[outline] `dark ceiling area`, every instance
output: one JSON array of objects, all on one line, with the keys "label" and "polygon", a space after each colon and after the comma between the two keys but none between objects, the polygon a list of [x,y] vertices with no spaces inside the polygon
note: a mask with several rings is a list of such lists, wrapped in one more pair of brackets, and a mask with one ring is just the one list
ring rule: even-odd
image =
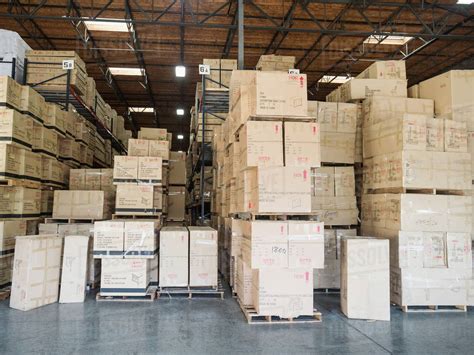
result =
[{"label": "dark ceiling area", "polygon": [[[186,136],[178,148],[186,150],[189,130],[189,112],[194,103],[196,84],[200,79],[198,68],[205,58],[237,58],[237,0],[168,0],[150,1],[128,0],[120,1],[41,0],[37,1],[0,1],[0,28],[17,31],[33,49],[75,50],[86,61],[88,74],[95,79],[98,91],[119,114],[126,112],[128,107],[156,107],[156,113],[132,113],[135,127],[164,127],[175,134],[182,133]],[[291,55],[296,57],[296,67],[308,75],[309,99],[321,100],[338,85],[318,81],[325,75],[357,75],[377,59],[405,59],[410,85],[452,68],[472,68],[474,49],[474,5],[459,5],[452,1],[405,1],[299,0],[289,1],[267,0],[245,0],[244,4],[245,24],[245,68],[253,70],[261,54]],[[128,32],[114,32],[88,29],[83,20],[105,23],[114,20],[128,25]],[[366,44],[365,40],[372,35],[383,37],[389,35],[412,39],[404,45]],[[142,68],[144,76],[112,76],[107,72],[110,67]],[[176,65],[186,66],[186,76],[182,79],[175,76]],[[185,110],[185,116],[177,116],[176,111],[179,107]]]}]

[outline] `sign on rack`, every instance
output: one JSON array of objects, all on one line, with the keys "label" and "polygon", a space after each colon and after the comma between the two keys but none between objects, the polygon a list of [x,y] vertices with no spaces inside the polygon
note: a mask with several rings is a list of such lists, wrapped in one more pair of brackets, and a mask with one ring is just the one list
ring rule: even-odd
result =
[{"label": "sign on rack", "polygon": [[210,65],[199,64],[199,74],[202,75],[210,75]]},{"label": "sign on rack", "polygon": [[288,70],[288,74],[300,74],[300,70],[295,68],[296,69],[290,69]]},{"label": "sign on rack", "polygon": [[62,66],[63,70],[70,70],[74,69],[74,60],[63,60],[62,62]]}]

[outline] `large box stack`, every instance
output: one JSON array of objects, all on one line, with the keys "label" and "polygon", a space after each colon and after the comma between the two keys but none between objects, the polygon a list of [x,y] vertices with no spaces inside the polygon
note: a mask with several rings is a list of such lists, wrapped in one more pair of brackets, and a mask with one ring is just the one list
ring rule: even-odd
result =
[{"label": "large box stack", "polygon": [[139,133],[138,139],[130,139],[128,147],[128,156],[116,156],[114,160],[113,181],[117,187],[115,213],[117,215],[124,215],[161,216],[163,212],[163,197],[166,192],[167,185],[168,167],[170,155],[168,138],[166,129],[143,128]]},{"label": "large box stack", "polygon": [[[303,315],[313,315],[313,269],[324,267],[324,223],[305,220],[312,213],[311,200],[311,169],[320,167],[320,128],[315,117],[309,116],[307,110],[307,88],[305,75],[294,75],[282,72],[256,71],[233,71],[230,89],[230,111],[227,119],[214,136],[214,211],[219,214],[217,221],[222,230],[219,245],[221,271],[224,271],[243,306],[255,308],[257,314],[269,316],[296,317]],[[268,221],[260,220],[264,214],[292,216],[301,215],[302,221]]]},{"label": "large box stack", "polygon": [[281,71],[288,72],[289,69],[293,69],[295,65],[295,56],[267,55],[261,55],[256,66],[256,70],[265,71]]},{"label": "large box stack", "polygon": [[[428,98],[407,98],[405,75],[403,66],[388,62],[384,64],[376,63],[366,71],[364,79],[354,79],[339,88],[340,100],[363,99],[363,165],[364,171],[361,234],[390,239],[390,263],[391,301],[405,308],[411,306],[451,306],[467,304],[467,281],[472,276],[472,260],[471,255],[472,203],[470,194],[471,182],[471,158],[467,148],[466,122],[460,122],[435,114],[435,103]],[[359,90],[365,86],[365,97]]]},{"label": "large box stack", "polygon": [[323,166],[311,170],[311,202],[312,212],[320,217],[318,218],[325,223],[325,268],[314,272],[314,288],[319,289],[340,289],[340,240],[341,236],[357,235],[355,229],[358,224],[358,213],[355,183],[356,144],[358,113],[358,106],[352,103],[322,102],[308,101],[308,111],[310,115],[317,117],[320,128],[321,154],[321,162]]},{"label": "large box stack", "polygon": [[150,288],[156,287],[158,283],[158,231],[160,224],[159,220],[118,220],[112,220],[95,222],[94,229],[93,256],[97,259],[101,259],[101,271],[100,296],[147,296],[150,292]]},{"label": "large box stack", "polygon": [[186,193],[187,174],[186,169],[186,152],[178,152],[172,151],[170,153],[169,170],[168,181],[169,185],[167,203],[167,221],[184,221],[185,217]]}]

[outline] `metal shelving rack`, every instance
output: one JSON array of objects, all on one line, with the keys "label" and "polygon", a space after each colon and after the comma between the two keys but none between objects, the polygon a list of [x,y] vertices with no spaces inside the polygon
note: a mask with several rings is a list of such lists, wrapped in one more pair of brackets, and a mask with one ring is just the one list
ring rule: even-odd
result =
[{"label": "metal shelving rack", "polygon": [[[127,153],[127,149],[99,119],[95,112],[95,108],[88,107],[81,97],[70,83],[72,71],[67,69],[65,73],[53,77],[38,83],[28,84],[44,97],[47,102],[55,103],[63,107],[67,112],[71,104],[74,107],[76,111],[95,126],[102,138],[110,140],[114,148],[120,152]],[[45,84],[61,77],[66,77],[66,83],[64,86],[64,90],[49,90],[42,88],[38,88],[39,85]],[[23,83],[25,86],[27,82],[28,64],[57,65],[61,66],[61,64],[49,62],[33,62],[26,59],[24,63]]]},{"label": "metal shelving rack", "polygon": [[[228,112],[229,108],[229,88],[221,83],[212,79],[205,75],[202,75],[202,82],[201,96],[197,98],[195,107],[197,107],[198,123],[200,113],[202,117],[201,131],[202,135],[201,142],[201,150],[197,162],[193,167],[190,179],[200,168],[200,189],[199,200],[191,205],[192,221],[199,219],[200,223],[204,224],[206,219],[210,218],[210,201],[206,201],[204,197],[205,171],[205,166],[212,166],[212,148],[211,144],[205,142],[206,120],[206,115],[208,114],[220,119],[224,120],[225,118],[219,116],[217,113]],[[220,86],[217,89],[207,88],[206,83],[215,83]],[[219,74],[228,69],[213,69],[219,71]],[[192,187],[192,179],[189,186]],[[196,132],[196,138],[197,136],[199,132]]]}]

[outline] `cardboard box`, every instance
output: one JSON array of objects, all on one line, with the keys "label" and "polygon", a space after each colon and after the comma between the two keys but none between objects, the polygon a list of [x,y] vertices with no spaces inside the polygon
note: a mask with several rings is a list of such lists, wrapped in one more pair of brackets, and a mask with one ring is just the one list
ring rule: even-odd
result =
[{"label": "cardboard box", "polygon": [[26,235],[27,229],[27,225],[26,221],[22,220],[17,221],[13,220],[11,221],[0,221],[0,258],[10,255],[14,255],[15,243],[15,237],[18,236]]},{"label": "cardboard box", "polygon": [[41,211],[41,190],[20,187],[0,186],[0,218],[6,219],[19,218],[28,219],[40,217]]},{"label": "cardboard box", "polygon": [[[66,158],[72,158],[73,153],[72,150],[72,141],[67,142],[61,141],[61,146],[56,133],[52,130],[42,126],[35,125],[33,131],[33,151],[55,158],[57,157],[59,153]],[[77,159],[79,153],[76,146],[74,154]]]},{"label": "cardboard box", "polygon": [[64,138],[58,137],[58,155],[61,160],[68,161],[78,164],[82,163],[81,162],[81,157],[80,144],[72,138]]},{"label": "cardboard box", "polygon": [[21,100],[22,86],[13,79],[7,76],[0,76],[0,103],[8,105],[17,110],[21,111]]},{"label": "cardboard box", "polygon": [[52,103],[46,103],[45,106],[44,125],[45,127],[54,131],[61,137],[65,137],[66,131],[66,111],[63,111],[60,106]]},{"label": "cardboard box", "polygon": [[125,258],[146,258],[153,259],[158,250],[158,229],[160,225],[160,221],[126,221],[124,224],[124,250]]},{"label": "cardboard box", "polygon": [[21,174],[23,168],[22,163],[22,154],[24,150],[14,145],[8,144],[0,144],[0,177],[3,179],[22,179],[22,172]]},{"label": "cardboard box", "polygon": [[240,301],[244,306],[253,306],[252,289],[252,270],[243,260],[240,256],[235,259],[237,259],[237,267],[235,279],[235,285],[234,289],[237,294]]},{"label": "cardboard box", "polygon": [[95,258],[122,258],[124,254],[124,221],[112,220],[114,221],[96,221],[94,224],[93,254]]},{"label": "cardboard box", "polygon": [[60,266],[63,243],[63,239],[59,238],[55,235],[35,235],[31,236],[16,237],[14,264],[10,300],[10,307],[19,310],[25,311],[40,307],[49,304],[54,303],[58,301],[60,274]]},{"label": "cardboard box", "polygon": [[313,284],[312,269],[258,269],[253,271],[252,280],[252,288],[253,304],[258,315],[267,316],[278,316],[286,318],[292,318],[304,315],[313,315]]},{"label": "cardboard box", "polygon": [[163,160],[163,165],[168,165],[169,161],[169,156],[170,152],[169,145],[168,141],[149,141],[149,147],[148,156],[153,157],[161,157]]},{"label": "cardboard box", "polygon": [[137,157],[138,156],[148,156],[149,154],[149,140],[139,139],[129,139],[128,142],[128,155],[131,156]]},{"label": "cardboard box", "polygon": [[270,167],[266,168],[254,168],[250,169],[244,178],[249,187],[245,192],[249,202],[243,206],[243,212],[252,212],[256,213],[261,212],[309,212],[311,209],[311,188],[310,169],[303,167]]},{"label": "cardboard box", "polygon": [[131,215],[129,214],[141,215],[154,215],[162,213],[162,202],[161,197],[162,193],[162,189],[157,187],[145,185],[117,185],[115,212],[116,214]]},{"label": "cardboard box", "polygon": [[458,122],[450,120],[444,120],[444,139],[445,137],[444,146],[444,151],[449,152],[463,152],[463,153],[468,151],[467,142],[467,127],[465,122]]},{"label": "cardboard box", "polygon": [[[252,167],[259,166],[263,167],[272,166],[283,166],[283,126],[282,122],[272,121],[247,121],[239,132],[239,145],[235,141],[232,145],[235,155],[233,161],[240,161],[239,170],[248,167]],[[234,149],[239,146],[241,147],[241,152]]]},{"label": "cardboard box", "polygon": [[3,143],[7,143],[18,146],[23,148],[30,149],[33,147],[34,138],[33,131],[33,120],[28,116],[11,109],[0,108],[0,138]]},{"label": "cardboard box", "polygon": [[366,79],[398,79],[405,80],[407,79],[405,61],[401,60],[388,60],[384,61],[377,61],[372,64],[366,69],[357,76],[357,78]]},{"label": "cardboard box", "polygon": [[167,220],[178,221],[183,221],[185,217],[185,202],[186,204],[185,198],[186,188],[181,186],[170,186],[168,190],[167,213]]},{"label": "cardboard box", "polygon": [[474,131],[474,122],[472,119],[474,112],[474,93],[473,89],[474,85],[474,70],[452,70],[419,83],[419,94],[421,98],[432,99],[435,103],[435,112],[436,116],[453,120],[459,122],[465,122],[469,131]]},{"label": "cardboard box", "polygon": [[324,261],[324,223],[305,221],[288,221],[288,266],[295,269],[302,268],[323,269],[325,264]]},{"label": "cardboard box", "polygon": [[319,220],[327,225],[337,226],[338,225],[358,225],[358,212],[356,198],[355,196],[312,196],[311,198],[312,214],[319,216]]},{"label": "cardboard box", "polygon": [[445,138],[444,137],[444,119],[428,118],[427,116],[426,121],[426,151],[437,151],[441,152],[444,151]]},{"label": "cardboard box", "polygon": [[312,191],[312,196],[335,196],[335,167],[321,167],[317,168],[311,169]]},{"label": "cardboard box", "polygon": [[144,296],[147,294],[151,281],[152,274],[151,273],[152,259],[102,259],[102,266],[101,279],[100,296]]},{"label": "cardboard box", "polygon": [[341,101],[344,102],[348,102],[354,100],[362,100],[372,96],[384,96],[407,97],[407,80],[387,79],[362,79],[354,78],[341,85],[340,89]]},{"label": "cardboard box", "polygon": [[187,286],[189,283],[188,262],[189,264],[189,234],[186,227],[162,227],[159,233],[160,246],[159,285],[161,287],[180,287]]},{"label": "cardboard box", "polygon": [[168,181],[169,185],[186,185],[186,152],[178,152],[170,151],[169,168],[169,172]]},{"label": "cardboard box", "polygon": [[21,86],[21,107],[20,111],[25,114],[29,115],[34,121],[40,124],[43,124],[46,108],[46,103],[44,98],[32,88],[28,86]]},{"label": "cardboard box", "polygon": [[355,160],[355,145],[356,133],[326,132],[322,132],[321,137],[320,147],[321,155],[321,162],[330,163],[338,163],[353,164]]},{"label": "cardboard box", "polygon": [[150,128],[142,127],[138,132],[138,139],[155,140],[159,140],[166,141],[167,139],[167,131],[166,129],[158,128]]},{"label": "cardboard box", "polygon": [[389,244],[388,240],[357,237],[347,238],[342,239],[341,246],[341,307],[342,311],[348,318],[381,320],[390,321],[390,285]]},{"label": "cardboard box", "polygon": [[64,239],[63,264],[62,262],[61,281],[59,303],[83,303],[85,298],[87,279],[87,274],[89,250],[90,236],[79,236],[67,235]]},{"label": "cardboard box", "polygon": [[71,169],[70,173],[69,190],[96,190],[111,191],[115,191],[115,187],[113,184],[113,169]]},{"label": "cardboard box", "polygon": [[41,216],[51,216],[53,211],[54,195],[54,191],[50,190],[41,190]]},{"label": "cardboard box", "polygon": [[94,219],[96,220],[107,219],[111,217],[113,198],[113,193],[102,191],[88,191],[80,190],[68,191],[64,190],[62,191],[56,190],[54,193],[54,199],[53,218],[62,219]]},{"label": "cardboard box", "polygon": [[285,141],[284,145],[285,149],[285,166],[290,166],[319,167],[321,164],[320,133],[319,124],[310,122],[285,122],[284,137]]},{"label": "cardboard box", "polygon": [[203,64],[210,66],[211,70],[210,77],[211,81],[206,82],[206,88],[225,88],[229,87],[230,83],[231,76],[233,71],[237,69],[237,61],[234,59],[209,59],[203,58]]},{"label": "cardboard box", "polygon": [[341,289],[340,277],[341,251],[340,241],[343,236],[356,236],[357,232],[356,229],[324,229],[324,269],[313,269],[313,280],[315,289]]},{"label": "cardboard box", "polygon": [[138,183],[141,184],[157,185],[160,186],[162,185],[162,157],[139,157],[138,162]]},{"label": "cardboard box", "polygon": [[63,175],[63,170],[62,166],[63,164],[55,159],[45,156],[41,156],[41,164],[42,168],[41,181],[43,184],[64,186],[65,182],[65,178]]},{"label": "cardboard box", "polygon": [[127,183],[136,184],[138,180],[138,176],[139,156],[116,156],[114,160],[113,178],[114,184],[118,184],[118,183],[122,184]]},{"label": "cardboard box", "polygon": [[217,231],[209,227],[188,227],[189,233],[189,259],[189,286],[217,286]]}]

